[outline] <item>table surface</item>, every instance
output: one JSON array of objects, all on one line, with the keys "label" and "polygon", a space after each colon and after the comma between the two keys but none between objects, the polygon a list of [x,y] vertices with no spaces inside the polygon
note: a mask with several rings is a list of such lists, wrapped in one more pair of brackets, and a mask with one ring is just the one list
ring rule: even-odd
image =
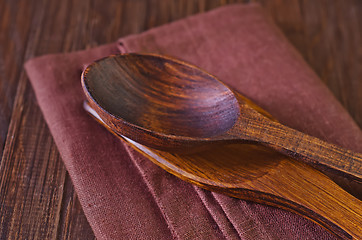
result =
[{"label": "table surface", "polygon": [[[206,11],[226,4],[251,1],[207,0],[122,0],[66,0],[62,1],[50,0],[0,0],[0,161],[0,239],[95,239],[93,233],[84,215],[69,177],[46,125],[23,67],[23,62],[35,56],[51,53],[68,52],[93,47],[101,44],[113,42],[119,37],[138,32],[193,14]],[[350,113],[357,123],[362,127],[362,82],[361,78],[362,48],[362,1],[356,0],[294,0],[254,0],[261,3],[290,41],[301,53],[305,59]]]}]

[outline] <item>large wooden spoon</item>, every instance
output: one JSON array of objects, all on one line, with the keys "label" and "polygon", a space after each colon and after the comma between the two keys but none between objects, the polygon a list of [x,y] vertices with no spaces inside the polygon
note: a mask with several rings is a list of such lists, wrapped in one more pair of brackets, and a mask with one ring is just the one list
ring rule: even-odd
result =
[{"label": "large wooden spoon", "polygon": [[206,151],[186,155],[166,152],[148,148],[113,131],[86,102],[85,109],[113,134],[126,141],[134,148],[163,169],[184,180],[208,190],[214,191],[234,197],[277,207],[297,213],[327,229],[340,238],[345,239],[362,239],[362,202],[343,190],[326,176],[317,170],[299,161],[294,160],[261,145],[249,144],[240,144],[218,145]]},{"label": "large wooden spoon", "polygon": [[168,57],[152,54],[122,54],[107,57],[88,66],[82,74],[82,86],[90,105],[100,116],[104,122],[116,132],[146,146],[161,150],[174,151],[185,151],[195,147],[234,142],[249,142],[262,144],[289,156],[303,161],[323,169],[332,170],[351,179],[361,181],[362,173],[362,154],[354,153],[350,151],[287,127],[264,116],[257,111],[254,106],[241,96],[236,98],[234,92],[215,77],[193,65]]}]

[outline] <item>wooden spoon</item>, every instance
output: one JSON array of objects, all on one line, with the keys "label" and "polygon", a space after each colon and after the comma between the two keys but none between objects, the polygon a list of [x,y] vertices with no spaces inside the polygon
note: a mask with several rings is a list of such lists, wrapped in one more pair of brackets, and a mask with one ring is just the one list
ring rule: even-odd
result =
[{"label": "wooden spoon", "polygon": [[240,95],[236,97],[230,89],[215,77],[193,65],[168,57],[152,54],[122,54],[107,57],[88,66],[82,74],[82,87],[91,106],[100,116],[104,122],[116,132],[146,146],[161,150],[174,151],[185,151],[196,147],[235,142],[250,142],[264,145],[292,157],[303,161],[323,169],[335,171],[342,175],[361,182],[362,172],[362,154],[354,153],[350,151],[287,127],[264,116],[257,111],[255,105],[250,105],[248,101]]},{"label": "wooden spoon", "polygon": [[206,151],[186,155],[170,153],[148,148],[123,136],[121,136],[110,128],[89,105],[85,104],[85,109],[90,113],[111,132],[123,140],[127,140],[131,146],[159,166],[177,177],[208,190],[214,191],[238,198],[281,208],[298,214],[317,223],[342,239],[362,239],[362,202],[350,195],[319,171],[301,162],[292,159],[263,146],[252,144],[239,144],[219,145]]}]

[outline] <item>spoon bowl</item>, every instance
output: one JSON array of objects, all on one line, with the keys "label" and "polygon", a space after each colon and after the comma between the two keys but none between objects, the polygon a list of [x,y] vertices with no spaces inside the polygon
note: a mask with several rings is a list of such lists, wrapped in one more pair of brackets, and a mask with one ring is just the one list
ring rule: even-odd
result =
[{"label": "spoon bowl", "polygon": [[[120,56],[109,57],[88,67],[83,75],[85,88],[90,92],[89,96],[117,120],[119,124],[127,124],[140,131],[148,130],[157,135],[169,138],[173,136],[189,138],[205,138],[217,135],[226,131],[234,125],[239,115],[239,106],[231,90],[219,81],[215,77],[196,67],[180,61],[165,57],[150,55],[127,54]],[[165,148],[164,144],[156,147]],[[110,65],[115,67],[109,69]]]},{"label": "spoon bowl", "polygon": [[192,65],[173,58],[152,54],[139,54],[132,53],[111,56],[95,62],[87,67],[82,74],[82,86],[89,104],[98,114],[103,121],[115,132],[146,146],[160,150],[175,151],[183,151],[209,145],[242,142],[261,144],[297,159],[308,163],[320,169],[330,170],[350,179],[361,182],[362,176],[362,155],[325,142],[317,138],[302,133],[271,120],[259,112],[258,107],[250,103],[246,98],[232,90],[214,76]]}]

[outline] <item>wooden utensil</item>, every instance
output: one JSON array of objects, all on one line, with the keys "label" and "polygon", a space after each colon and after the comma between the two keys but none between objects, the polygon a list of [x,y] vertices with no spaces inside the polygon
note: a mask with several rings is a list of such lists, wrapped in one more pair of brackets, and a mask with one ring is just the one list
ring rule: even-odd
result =
[{"label": "wooden utensil", "polygon": [[126,139],[131,146],[163,169],[184,180],[208,190],[214,191],[238,198],[277,207],[297,213],[317,223],[342,239],[362,239],[362,202],[347,193],[322,173],[305,164],[278,153],[275,151],[260,145],[250,144],[233,144],[216,146],[206,151],[185,155],[166,152],[148,148],[125,137],[122,137],[103,122],[99,115],[86,103],[84,108],[110,131],[121,139]]},{"label": "wooden utensil", "polygon": [[294,158],[308,163],[321,169],[333,170],[351,179],[361,181],[362,173],[362,154],[354,153],[350,151],[287,127],[264,116],[257,111],[258,108],[241,95],[236,96],[229,88],[212,75],[190,64],[168,57],[152,54],[122,54],[108,57],[89,65],[82,74],[82,85],[87,99],[92,107],[112,130],[137,142],[156,149],[171,151],[185,151],[196,147],[237,142],[250,142],[264,145]]}]

